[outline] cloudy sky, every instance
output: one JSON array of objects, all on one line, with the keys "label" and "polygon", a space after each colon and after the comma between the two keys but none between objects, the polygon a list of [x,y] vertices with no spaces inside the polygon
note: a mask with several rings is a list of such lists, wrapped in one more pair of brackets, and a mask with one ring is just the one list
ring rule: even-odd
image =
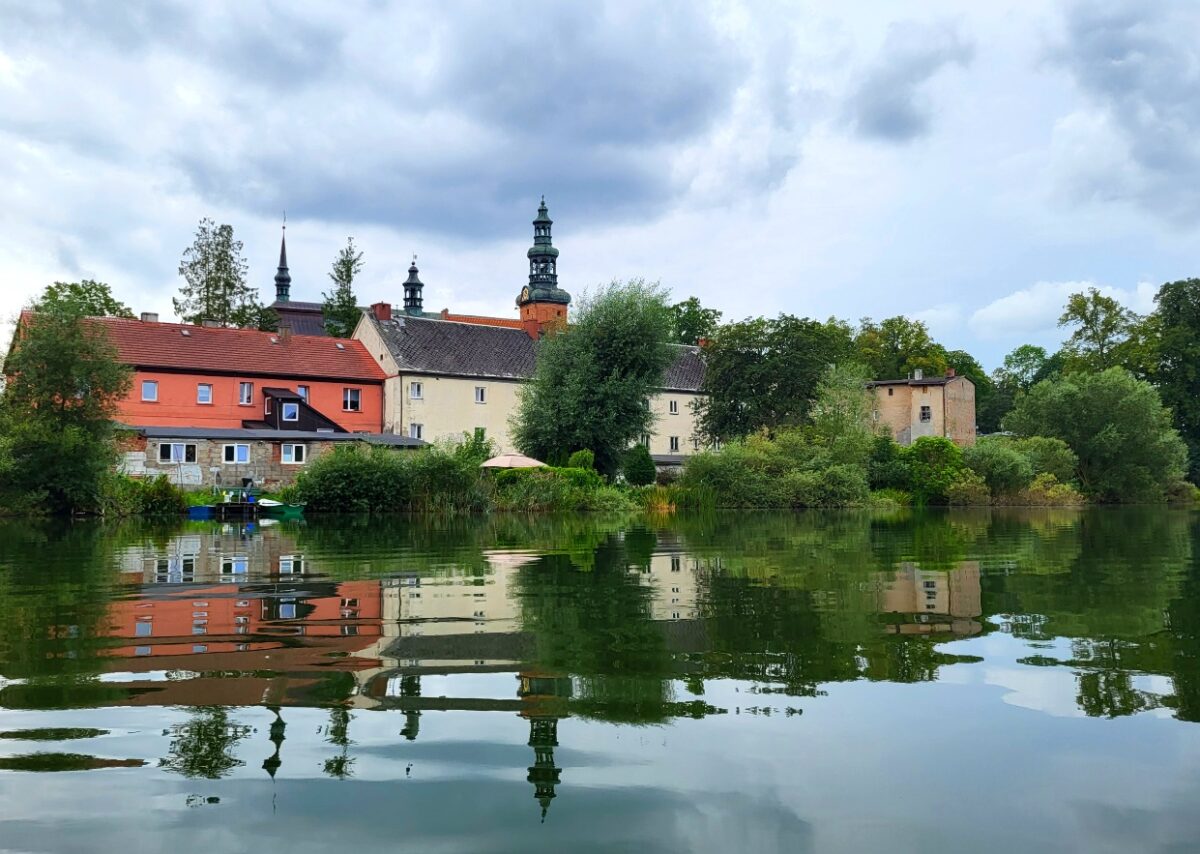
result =
[{"label": "cloudy sky", "polygon": [[555,224],[562,284],[573,293],[614,278],[645,276],[739,318],[783,311],[820,318],[907,315],[923,318],[942,342],[974,351],[990,369],[1017,343],[1060,341],[1054,322],[1067,294],[1093,282],[1144,312],[1161,282],[1196,275],[1200,170],[1200,3],[1144,0],[1046,3],[881,2],[477,2],[203,3],[0,0],[0,314],[7,318],[49,281],[99,277],[133,308],[169,314],[179,258],[204,215],[233,225],[264,299],[270,301],[282,211],[286,209],[294,298],[319,300],[335,250],[352,234],[366,254],[359,298],[398,301],[410,253],[418,253],[428,308],[513,315],[538,198],[545,193]]}]

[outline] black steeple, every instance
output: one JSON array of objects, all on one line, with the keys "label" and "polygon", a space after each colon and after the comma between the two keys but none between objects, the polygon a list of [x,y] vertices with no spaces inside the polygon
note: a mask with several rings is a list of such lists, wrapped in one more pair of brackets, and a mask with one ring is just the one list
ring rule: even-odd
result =
[{"label": "black steeple", "polygon": [[276,302],[285,303],[290,301],[290,289],[291,279],[288,268],[286,253],[286,225],[284,225],[281,240],[280,256],[278,269],[274,279],[276,288]]},{"label": "black steeple", "polygon": [[406,315],[419,317],[423,315],[423,299],[422,295],[423,285],[419,278],[416,263],[416,255],[414,254],[412,264],[408,270],[408,277],[404,283],[404,311]]},{"label": "black steeple", "polygon": [[561,769],[555,765],[554,748],[558,746],[556,717],[532,717],[530,721],[530,736],[528,744],[534,749],[535,763],[528,768],[527,781],[535,786],[535,799],[541,807],[541,821],[545,821],[551,801],[556,797],[555,787],[561,783]]},{"label": "black steeple", "polygon": [[570,303],[570,295],[558,287],[557,272],[557,262],[559,250],[552,245],[551,229],[553,222],[548,215],[548,210],[543,195],[538,211],[538,215],[532,223],[534,227],[534,244],[527,252],[530,268],[528,285],[521,293],[517,301],[518,307],[529,303],[546,302],[566,305]]}]

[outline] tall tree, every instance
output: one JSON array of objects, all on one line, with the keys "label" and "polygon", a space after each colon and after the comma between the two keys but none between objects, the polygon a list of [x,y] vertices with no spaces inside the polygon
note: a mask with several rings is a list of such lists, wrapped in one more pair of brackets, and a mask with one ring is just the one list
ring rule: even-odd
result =
[{"label": "tall tree", "polygon": [[1187,449],[1171,422],[1171,415],[1153,386],[1119,367],[1099,372],[1072,372],[1038,383],[1022,396],[1004,422],[1006,427],[1022,436],[1039,436],[1063,439],[1079,459],[1079,480],[1085,491],[1102,501],[1129,502],[1160,499],[1186,473]]},{"label": "tall tree", "polygon": [[129,307],[114,298],[108,284],[88,279],[77,282],[63,282],[57,281],[47,287],[40,298],[31,306],[32,310],[41,312],[52,311],[70,311],[83,316],[108,316],[128,318],[135,317]]},{"label": "tall tree", "polygon": [[194,243],[184,251],[178,271],[184,282],[180,289],[180,297],[173,300],[175,312],[187,323],[211,321],[225,327],[261,328],[270,324],[270,312],[260,303],[256,291],[246,283],[247,264],[242,256],[243,243],[234,238],[232,226],[225,224],[218,226],[209,218],[200,221]]},{"label": "tall tree", "polygon": [[1200,279],[1193,278],[1163,284],[1156,296],[1157,312],[1160,329],[1156,382],[1164,402],[1172,411],[1175,424],[1189,448],[1191,480],[1200,483]]},{"label": "tall tree", "polygon": [[672,319],[672,339],[675,344],[695,345],[704,339],[712,338],[716,331],[723,312],[712,309],[704,308],[696,297],[691,297],[670,307]]},{"label": "tall tree", "polygon": [[1018,346],[1004,358],[1003,366],[995,370],[990,379],[992,391],[981,404],[977,399],[977,425],[981,433],[991,433],[1000,430],[1003,419],[1012,409],[1018,396],[1032,386],[1039,374],[1048,362],[1048,355],[1043,347],[1027,344]]},{"label": "tall tree", "polygon": [[534,378],[521,390],[520,403],[511,423],[516,444],[525,453],[543,460],[578,450],[592,450],[597,470],[609,476],[618,471],[625,449],[651,429],[654,417],[646,402],[659,386],[674,354],[669,344],[670,316],[664,288],[635,279],[625,284],[614,282],[582,300],[572,325],[553,331],[539,343]]},{"label": "tall tree", "polygon": [[1059,327],[1073,329],[1064,347],[1070,368],[1098,371],[1121,365],[1121,345],[1127,342],[1139,319],[1136,314],[1122,306],[1116,299],[1104,295],[1093,286],[1085,293],[1071,294],[1058,323]]},{"label": "tall tree", "polygon": [[117,354],[103,327],[87,320],[83,305],[53,301],[37,312],[24,316],[15,334],[10,354],[3,367],[8,380],[0,401],[0,485],[56,513],[95,509],[104,477],[115,460],[112,420],[119,402],[131,384],[131,371],[117,360]]},{"label": "tall tree", "polygon": [[924,323],[901,316],[896,316],[876,323],[869,318],[861,320],[854,341],[858,354],[858,360],[868,367],[874,379],[896,379],[905,377],[919,369],[930,375],[942,374],[949,366],[944,349],[932,339]]},{"label": "tall tree", "polygon": [[323,293],[324,302],[323,313],[326,332],[331,336],[345,338],[350,337],[359,321],[361,314],[353,289],[354,279],[363,268],[362,251],[357,251],[352,237],[348,237],[346,246],[340,250],[332,265],[329,277],[334,282],[334,288],[328,293]]},{"label": "tall tree", "polygon": [[821,378],[829,365],[850,360],[853,349],[850,328],[837,320],[823,322],[781,314],[777,319],[759,318],[728,324],[720,328],[705,350],[704,395],[696,404],[700,432],[711,440],[726,440],[744,436],[762,428],[772,429],[803,424],[807,418]]}]

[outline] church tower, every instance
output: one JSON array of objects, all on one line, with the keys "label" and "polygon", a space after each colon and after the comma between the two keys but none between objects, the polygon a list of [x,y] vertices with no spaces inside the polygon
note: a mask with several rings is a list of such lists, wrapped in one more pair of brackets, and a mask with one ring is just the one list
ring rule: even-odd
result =
[{"label": "church tower", "polygon": [[408,277],[404,283],[404,313],[409,316],[423,317],[423,285],[418,276],[419,271],[416,265],[416,255],[414,255],[412,264],[408,270]]},{"label": "church tower", "polygon": [[548,210],[543,196],[534,224],[534,244],[527,252],[529,263],[529,283],[522,290],[516,302],[526,329],[533,337],[537,337],[546,324],[557,321],[565,322],[571,297],[568,293],[558,287],[557,266],[559,250],[552,245],[551,229],[553,221],[548,217]]},{"label": "church tower", "polygon": [[291,282],[286,253],[286,226],[285,224],[281,244],[279,263],[274,281],[276,288],[276,303],[287,303],[290,299],[290,288]]}]

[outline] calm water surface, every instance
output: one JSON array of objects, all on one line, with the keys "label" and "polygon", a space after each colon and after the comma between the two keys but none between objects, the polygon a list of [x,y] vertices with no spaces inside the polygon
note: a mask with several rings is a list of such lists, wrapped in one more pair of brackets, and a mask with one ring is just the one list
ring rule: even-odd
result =
[{"label": "calm water surface", "polygon": [[0,852],[428,851],[851,852],[1196,852],[1200,843],[1200,517],[1184,510],[1144,509],[871,516],[738,514],[662,519],[516,519],[344,521],[248,528],[191,525],[167,528],[9,524],[0,526]]}]

